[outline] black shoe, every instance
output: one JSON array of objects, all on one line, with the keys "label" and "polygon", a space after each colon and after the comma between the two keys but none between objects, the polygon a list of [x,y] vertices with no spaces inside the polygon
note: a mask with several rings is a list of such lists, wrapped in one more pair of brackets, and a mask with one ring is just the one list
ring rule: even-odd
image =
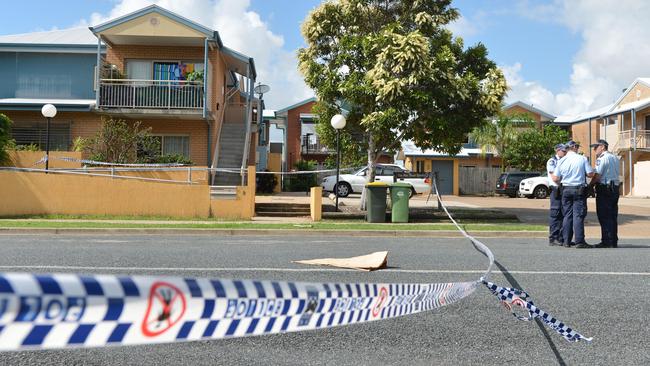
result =
[{"label": "black shoe", "polygon": [[556,239],[551,239],[549,242],[549,246],[561,246],[563,245],[562,242]]},{"label": "black shoe", "polygon": [[576,245],[574,244],[576,243],[570,242],[572,243],[565,243],[564,242],[563,247],[570,248]]},{"label": "black shoe", "polygon": [[615,248],[616,246],[612,244],[604,243],[601,243],[603,242],[597,244],[593,247],[598,248]]},{"label": "black shoe", "polygon": [[586,249],[593,248],[593,247],[585,242],[581,242],[583,243],[577,243],[575,246],[576,249]]}]

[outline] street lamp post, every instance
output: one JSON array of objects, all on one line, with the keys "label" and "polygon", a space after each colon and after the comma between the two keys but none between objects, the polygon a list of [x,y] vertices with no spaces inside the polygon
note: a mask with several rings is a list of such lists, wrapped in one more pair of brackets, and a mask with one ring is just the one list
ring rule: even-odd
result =
[{"label": "street lamp post", "polygon": [[338,212],[338,207],[339,195],[338,190],[340,170],[340,130],[344,128],[346,124],[346,120],[344,116],[340,114],[336,114],[331,119],[331,125],[336,131],[336,147],[337,151],[336,170],[336,183],[334,191],[335,191],[336,206],[336,212]]},{"label": "street lamp post", "polygon": [[46,147],[45,170],[49,170],[49,159],[50,137],[50,127],[51,119],[55,117],[57,113],[57,110],[55,106],[51,104],[47,104],[42,107],[41,113],[47,119],[46,136]]}]

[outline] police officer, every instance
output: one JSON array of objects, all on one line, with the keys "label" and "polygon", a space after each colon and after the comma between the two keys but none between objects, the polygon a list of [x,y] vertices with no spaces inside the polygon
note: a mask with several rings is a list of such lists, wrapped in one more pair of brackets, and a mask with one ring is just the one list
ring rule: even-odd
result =
[{"label": "police officer", "polygon": [[563,246],[562,225],[563,220],[561,194],[559,185],[553,181],[552,176],[559,162],[566,154],[566,146],[563,144],[557,144],[555,147],[556,154],[548,160],[546,165],[549,182],[549,186],[551,190],[550,199],[549,228],[549,246]]},{"label": "police officer", "polygon": [[616,248],[618,240],[617,231],[618,202],[619,198],[619,175],[620,171],[618,158],[608,151],[608,145],[607,141],[600,139],[596,143],[591,145],[597,156],[595,172],[592,182],[596,188],[596,207],[598,219],[601,227],[601,243],[594,246],[597,248]]},{"label": "police officer", "polygon": [[561,159],[555,171],[552,175],[552,179],[557,183],[562,183],[562,211],[564,215],[562,229],[563,246],[570,247],[572,238],[575,233],[575,248],[592,248],[585,242],[584,227],[584,219],[587,213],[586,200],[586,177],[593,177],[593,170],[586,157],[577,154],[580,145],[572,140],[566,143],[567,151],[565,157]]}]

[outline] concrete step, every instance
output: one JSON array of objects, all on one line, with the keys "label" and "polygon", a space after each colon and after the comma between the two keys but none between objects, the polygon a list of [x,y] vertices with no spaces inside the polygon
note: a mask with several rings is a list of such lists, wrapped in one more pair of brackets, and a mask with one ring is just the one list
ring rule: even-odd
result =
[{"label": "concrete step", "polygon": [[290,212],[260,212],[256,211],[255,215],[257,216],[270,217],[299,217],[310,216],[310,212],[298,212],[294,213]]}]

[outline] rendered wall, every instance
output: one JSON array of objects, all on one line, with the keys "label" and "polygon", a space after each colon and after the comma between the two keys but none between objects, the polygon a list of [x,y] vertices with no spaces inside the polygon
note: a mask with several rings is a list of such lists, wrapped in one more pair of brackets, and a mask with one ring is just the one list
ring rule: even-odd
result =
[{"label": "rendered wall", "polygon": [[46,214],[93,215],[115,215],[193,217],[207,218],[210,213],[209,188],[207,185],[196,185],[148,182],[133,180],[71,175],[0,171],[0,203],[0,216]]},{"label": "rendered wall", "polygon": [[[643,197],[650,197],[650,184],[646,183],[650,181],[650,161],[641,161],[634,164],[634,186],[633,195]],[[642,182],[646,182],[645,184]]]},{"label": "rendered wall", "polygon": [[[45,163],[34,165],[45,156],[45,151],[9,151],[9,163],[4,165],[16,167],[25,168],[45,169]],[[51,169],[64,168],[79,168],[81,165],[77,162],[69,162],[56,159],[66,157],[68,158],[81,159],[81,152],[50,151],[49,157],[50,155],[49,168]]]}]

